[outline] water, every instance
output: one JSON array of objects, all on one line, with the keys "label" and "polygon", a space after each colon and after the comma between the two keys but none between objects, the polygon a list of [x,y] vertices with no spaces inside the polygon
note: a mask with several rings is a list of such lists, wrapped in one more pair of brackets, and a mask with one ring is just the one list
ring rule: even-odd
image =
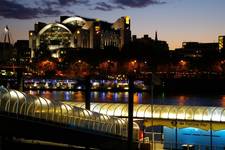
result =
[{"label": "water", "polygon": [[[159,94],[153,98],[153,103],[156,104],[174,105],[178,105],[183,106],[181,105],[202,106],[210,106],[225,107],[225,92],[221,94],[189,94],[182,94],[178,93],[174,94],[170,94],[163,93]],[[77,92],[71,91],[27,91],[27,93],[44,97],[50,99],[60,101],[65,101],[84,102],[85,100],[85,96],[84,92],[80,91],[75,91]],[[128,101],[128,92],[91,92],[91,102],[98,102],[117,103],[127,103]],[[139,93],[134,93],[134,103],[137,104],[149,104],[152,102],[151,98],[151,94],[146,92],[137,92]]]}]

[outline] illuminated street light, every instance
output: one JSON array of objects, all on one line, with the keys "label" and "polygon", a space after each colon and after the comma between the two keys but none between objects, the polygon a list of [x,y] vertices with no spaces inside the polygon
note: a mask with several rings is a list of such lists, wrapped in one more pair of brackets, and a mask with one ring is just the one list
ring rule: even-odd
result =
[{"label": "illuminated street light", "polygon": [[184,66],[188,63],[186,61],[182,60],[179,62],[182,66]]}]

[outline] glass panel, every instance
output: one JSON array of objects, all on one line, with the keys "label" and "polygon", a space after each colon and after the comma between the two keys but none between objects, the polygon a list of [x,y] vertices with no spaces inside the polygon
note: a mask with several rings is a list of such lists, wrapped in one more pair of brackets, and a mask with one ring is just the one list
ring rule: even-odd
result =
[{"label": "glass panel", "polygon": [[203,117],[205,110],[208,108],[204,107],[198,107],[194,114],[194,120],[202,121],[203,119]]},{"label": "glass panel", "polygon": [[120,105],[118,104],[110,104],[110,106],[109,106],[107,111],[107,115],[112,116],[116,114],[114,113],[116,110],[116,108]]},{"label": "glass panel", "polygon": [[78,102],[74,103],[71,103],[71,105],[81,108],[83,108],[81,107],[85,104],[83,103]]},{"label": "glass panel", "polygon": [[208,107],[204,112],[203,116],[203,120],[206,121],[210,121],[212,116],[212,113],[216,107]]},{"label": "glass panel", "polygon": [[179,108],[178,111],[177,115],[177,119],[185,120],[186,118],[185,117],[187,109],[188,111],[189,106],[183,106]]},{"label": "glass panel", "polygon": [[99,113],[101,108],[101,104],[99,103],[98,102],[95,106],[95,108],[94,106],[92,110],[95,112],[98,112]]},{"label": "glass panel", "polygon": [[196,108],[197,107],[189,107],[186,111],[185,115],[185,119],[189,120],[193,120],[194,118],[194,112]]},{"label": "glass panel", "polygon": [[161,106],[161,111],[160,118],[163,118],[168,119],[169,117],[169,112],[171,108],[171,106]]},{"label": "glass panel", "polygon": [[134,104],[133,113],[133,117],[137,117],[137,113],[139,109],[141,106],[142,105]]},{"label": "glass panel", "polygon": [[221,121],[224,122],[225,122],[225,109],[224,109],[221,114]]},{"label": "glass panel", "polygon": [[[122,104],[117,104],[115,107],[114,116],[122,116],[123,114],[122,115],[123,108],[124,110],[126,106],[127,107],[126,105]],[[128,116],[128,114],[125,114],[125,116]],[[126,112],[125,111],[125,113],[126,113]]]},{"label": "glass panel", "polygon": [[36,97],[35,101],[34,102],[35,107],[34,108],[34,113],[35,117],[40,118],[41,117],[42,105],[40,99],[40,97]]},{"label": "glass panel", "polygon": [[128,117],[128,105],[126,104],[120,104],[123,105],[122,112],[122,116],[127,117]]},{"label": "glass panel", "polygon": [[221,115],[224,109],[219,107],[214,110],[216,111],[213,111],[212,117],[212,121],[220,121],[221,117]]},{"label": "glass panel", "polygon": [[153,108],[153,118],[160,118],[161,108],[162,107],[158,105],[154,105]]},{"label": "glass panel", "polygon": [[136,114],[137,114],[137,117],[145,117],[145,111],[148,107],[148,105],[142,105],[138,110]]},{"label": "glass panel", "polygon": [[110,104],[102,104],[102,106],[100,110],[100,113],[103,114],[107,114],[108,108],[112,105]]},{"label": "glass panel", "polygon": [[147,118],[151,118],[152,116],[152,112],[151,108],[152,106],[151,105],[147,105],[148,107],[145,111],[144,117],[145,116]]},{"label": "glass panel", "polygon": [[171,106],[171,108],[169,112],[168,118],[171,119],[177,119],[177,115],[178,111],[182,106]]}]

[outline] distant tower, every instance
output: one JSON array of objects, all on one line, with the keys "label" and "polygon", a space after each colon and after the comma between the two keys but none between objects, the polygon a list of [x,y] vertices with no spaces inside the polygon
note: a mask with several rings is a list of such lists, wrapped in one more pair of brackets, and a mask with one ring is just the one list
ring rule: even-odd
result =
[{"label": "distant tower", "polygon": [[8,26],[7,25],[4,29],[4,43],[8,43],[11,44],[10,34]]},{"label": "distant tower", "polygon": [[7,63],[12,60],[14,61],[16,59],[14,59],[15,57],[14,56],[16,55],[16,51],[13,48],[12,44],[13,42],[11,34],[9,29],[8,26],[5,26],[4,30],[1,35],[0,46],[1,47],[0,52],[0,60],[1,60],[0,62],[3,63]]},{"label": "distant tower", "polygon": [[155,31],[155,41],[158,41],[158,38],[157,31]]}]

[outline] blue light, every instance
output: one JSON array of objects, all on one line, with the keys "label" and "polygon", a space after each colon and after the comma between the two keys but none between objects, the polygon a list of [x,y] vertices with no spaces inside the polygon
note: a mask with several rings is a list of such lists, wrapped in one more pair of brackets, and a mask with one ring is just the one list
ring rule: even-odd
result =
[{"label": "blue light", "polygon": [[[206,147],[210,147],[211,141],[211,137],[210,130],[204,130],[196,128],[188,127],[190,128],[185,128],[177,129],[177,143],[179,143],[179,147],[181,148],[181,145],[185,144],[190,145],[195,145],[201,147],[201,149],[206,149]],[[212,145],[214,148],[215,146],[217,150],[223,150],[223,149],[225,146],[225,130],[222,130],[218,131],[212,131]],[[164,127],[163,130],[164,136],[164,140],[165,148],[171,144],[167,144],[169,143],[175,143],[176,141],[176,128],[172,128]]]}]

